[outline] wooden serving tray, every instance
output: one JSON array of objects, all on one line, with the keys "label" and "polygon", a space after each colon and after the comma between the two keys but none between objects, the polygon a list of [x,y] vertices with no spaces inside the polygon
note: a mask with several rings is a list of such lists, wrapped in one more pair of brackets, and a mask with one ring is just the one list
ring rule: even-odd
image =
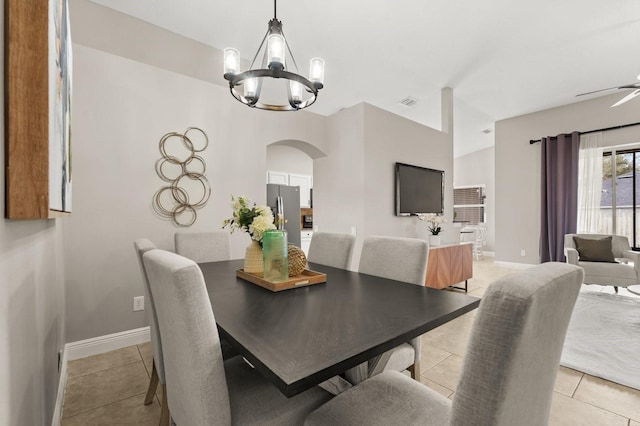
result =
[{"label": "wooden serving tray", "polygon": [[289,280],[281,282],[272,282],[264,280],[262,274],[245,273],[243,269],[238,269],[236,272],[237,277],[255,284],[274,292],[326,282],[326,274],[305,269],[301,274],[289,278]]}]

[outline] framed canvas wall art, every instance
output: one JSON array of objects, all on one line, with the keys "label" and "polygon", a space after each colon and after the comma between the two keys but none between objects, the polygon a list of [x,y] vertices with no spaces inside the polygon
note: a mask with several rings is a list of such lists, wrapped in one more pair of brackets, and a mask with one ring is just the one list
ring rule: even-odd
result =
[{"label": "framed canvas wall art", "polygon": [[68,0],[5,0],[5,112],[6,116],[5,141],[5,216],[11,219],[39,219],[65,216],[71,212],[72,193],[71,118],[72,55],[68,8]]}]

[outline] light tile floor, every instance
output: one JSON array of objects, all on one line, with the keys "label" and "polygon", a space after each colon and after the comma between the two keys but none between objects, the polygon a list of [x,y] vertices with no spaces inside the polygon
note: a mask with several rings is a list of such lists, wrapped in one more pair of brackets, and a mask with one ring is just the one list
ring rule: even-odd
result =
[{"label": "light tile floor", "polygon": [[[69,362],[62,425],[158,425],[161,395],[150,406],[144,406],[143,401],[149,381],[152,358],[150,343],[146,343],[110,352]],[[601,425],[640,426],[640,391],[623,386],[564,367],[560,367],[555,387],[550,424],[554,426],[577,425],[597,426]],[[476,310],[425,334],[422,344],[421,382],[449,398],[454,396],[457,382]],[[469,281],[469,294],[481,297],[488,285],[496,279],[517,271],[496,266],[490,258],[479,262],[474,262],[474,278]],[[590,291],[614,291],[609,287],[589,286]]]}]

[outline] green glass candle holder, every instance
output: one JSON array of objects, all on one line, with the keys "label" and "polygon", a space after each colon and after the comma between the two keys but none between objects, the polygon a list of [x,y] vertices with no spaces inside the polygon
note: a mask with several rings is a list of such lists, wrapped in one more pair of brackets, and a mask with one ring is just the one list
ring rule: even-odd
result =
[{"label": "green glass candle holder", "polygon": [[266,281],[273,282],[282,282],[287,281],[289,277],[288,272],[287,230],[269,230],[264,233],[262,241],[263,247],[263,254],[264,272],[263,277]]}]

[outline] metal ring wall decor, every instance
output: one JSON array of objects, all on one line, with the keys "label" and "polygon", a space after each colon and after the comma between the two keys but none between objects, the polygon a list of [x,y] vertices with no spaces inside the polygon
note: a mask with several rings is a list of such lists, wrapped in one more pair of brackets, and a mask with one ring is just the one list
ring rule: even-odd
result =
[{"label": "metal ring wall decor", "polygon": [[[155,169],[160,178],[169,185],[161,187],[155,194],[153,198],[153,209],[159,216],[171,220],[177,227],[188,227],[195,223],[197,216],[196,210],[204,207],[211,195],[211,188],[209,182],[205,176],[206,168],[205,160],[198,154],[206,149],[209,142],[206,133],[201,129],[194,127],[189,127],[183,134],[172,132],[166,134],[160,139],[159,148],[162,157],[156,162]],[[192,200],[183,184],[190,181],[198,182],[202,187],[202,196],[197,200]],[[204,146],[197,148],[188,136],[189,132],[199,132],[204,138]],[[167,147],[172,144],[175,151],[175,144],[185,153],[179,157],[168,154]]]}]

